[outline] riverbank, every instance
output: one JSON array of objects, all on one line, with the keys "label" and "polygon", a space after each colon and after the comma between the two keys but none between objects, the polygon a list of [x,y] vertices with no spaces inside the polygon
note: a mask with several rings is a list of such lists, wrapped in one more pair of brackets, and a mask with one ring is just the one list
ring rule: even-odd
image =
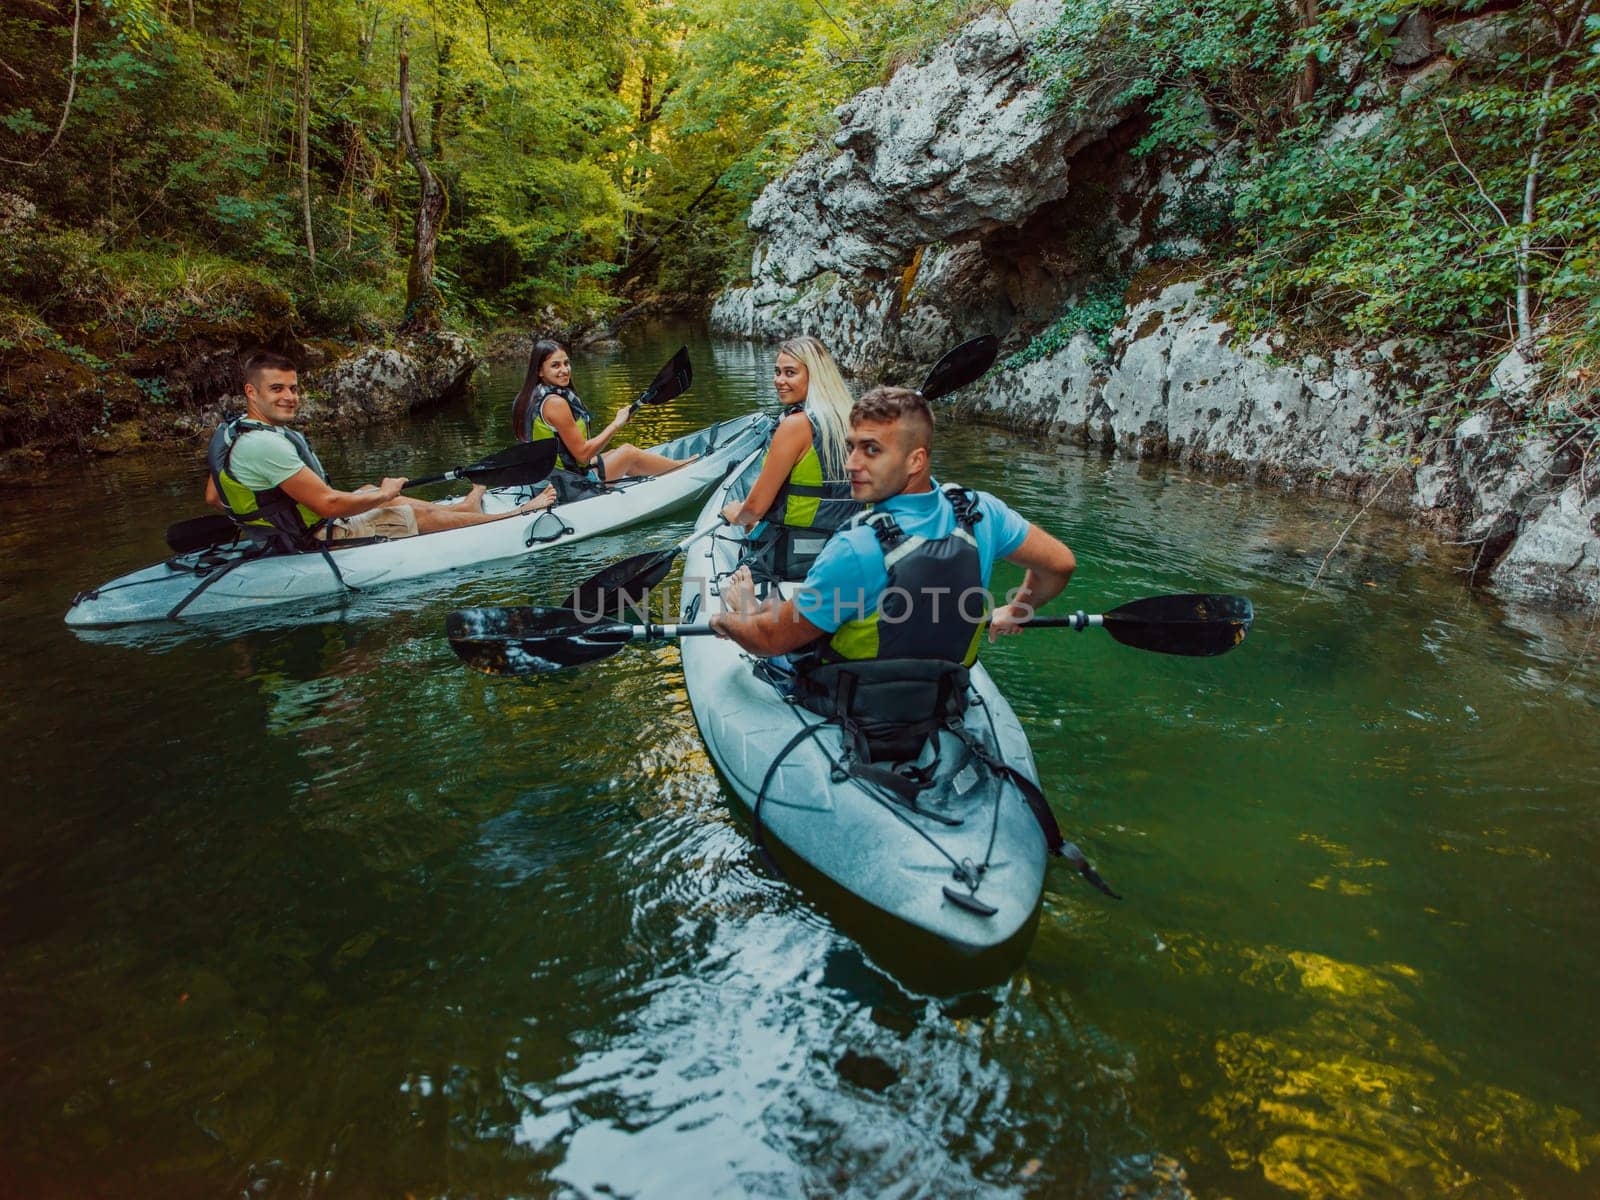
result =
[{"label": "riverbank", "polygon": [[0,477],[20,477],[39,470],[62,455],[110,455],[149,445],[197,439],[214,427],[223,413],[241,407],[239,364],[253,349],[270,347],[301,363],[306,427],[346,427],[391,419],[460,397],[484,361],[525,357],[534,339],[550,336],[579,347],[601,347],[637,321],[706,310],[703,298],[647,297],[608,319],[596,311],[562,315],[552,308],[526,318],[473,321],[457,310],[444,331],[410,336],[400,334],[402,289],[274,281],[227,257],[194,254],[178,246],[158,246],[135,255],[97,255],[87,241],[43,226],[18,198],[0,192],[0,233],[13,237],[0,254],[0,274],[20,286],[0,298]]}]

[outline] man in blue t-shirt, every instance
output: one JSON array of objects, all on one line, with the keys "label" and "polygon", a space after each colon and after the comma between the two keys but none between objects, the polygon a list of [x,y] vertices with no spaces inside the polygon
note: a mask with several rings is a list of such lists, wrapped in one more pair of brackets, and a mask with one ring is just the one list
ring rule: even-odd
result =
[{"label": "man in blue t-shirt", "polygon": [[[1022,585],[988,614],[989,637],[1018,633],[1037,609],[1064,590],[1076,566],[1072,550],[986,492],[953,496],[941,490],[931,475],[932,414],[921,394],[907,389],[880,387],[866,393],[852,408],[847,466],[853,499],[872,505],[870,516],[832,536],[795,596],[778,604],[757,602],[751,573],[744,567],[722,584],[725,611],[711,616],[711,627],[752,653],[768,658],[815,646],[826,660],[915,657],[970,661],[988,602],[987,589],[994,561],[1003,558],[1026,569]],[[910,585],[917,595],[902,596]],[[943,621],[943,634],[932,628]]]}]

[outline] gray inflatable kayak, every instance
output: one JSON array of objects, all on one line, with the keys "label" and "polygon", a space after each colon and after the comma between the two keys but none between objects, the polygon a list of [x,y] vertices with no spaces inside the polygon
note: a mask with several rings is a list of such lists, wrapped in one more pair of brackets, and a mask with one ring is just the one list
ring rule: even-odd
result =
[{"label": "gray inflatable kayak", "polygon": [[[722,422],[651,449],[673,458],[701,455],[694,463],[665,475],[624,480],[602,491],[529,516],[394,540],[332,546],[331,555],[312,552],[258,556],[244,547],[177,556],[120,577],[75,597],[65,619],[68,626],[105,627],[169,619],[176,607],[186,616],[225,613],[336,596],[348,588],[362,591],[424,576],[556,551],[569,543],[627,527],[688,504],[719,481],[771,435],[773,418],[754,413]],[[484,498],[485,512],[507,511],[534,497],[536,487],[492,489]]]},{"label": "gray inflatable kayak", "polygon": [[[757,836],[781,846],[873,908],[971,955],[1002,946],[1029,926],[1040,903],[1048,854],[1042,829],[1017,786],[986,766],[953,734],[942,731],[933,782],[909,805],[889,790],[838,771],[845,750],[839,728],[785,698],[782,681],[728,639],[685,637],[680,646],[689,699],[705,744],[721,773],[757,822]],[[1037,783],[1032,751],[1017,717],[980,662],[973,668],[965,728],[990,754]],[[702,623],[722,607],[716,584],[735,569],[746,546],[733,530],[702,537],[685,550],[681,621]],[[744,496],[759,471],[759,453],[736,470],[709,498],[697,520],[697,532],[711,530],[728,500]]]}]

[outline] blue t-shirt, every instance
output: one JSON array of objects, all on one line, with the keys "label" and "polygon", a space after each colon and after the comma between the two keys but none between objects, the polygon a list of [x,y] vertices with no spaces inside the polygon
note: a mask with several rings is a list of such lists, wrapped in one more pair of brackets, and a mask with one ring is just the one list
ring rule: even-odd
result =
[{"label": "blue t-shirt", "polygon": [[[860,526],[835,533],[814,563],[794,600],[799,614],[825,633],[834,633],[846,620],[862,619],[877,610],[879,598],[889,583],[883,554],[873,529]],[[983,587],[987,587],[995,560],[1009,556],[1020,547],[1030,528],[1029,522],[989,493],[976,492],[981,517],[973,531],[980,557]],[[932,492],[898,495],[873,506],[873,511],[889,512],[907,536],[920,536],[933,540],[950,536],[956,525],[954,510],[935,482]],[[952,595],[948,602],[954,603],[960,598]]]}]

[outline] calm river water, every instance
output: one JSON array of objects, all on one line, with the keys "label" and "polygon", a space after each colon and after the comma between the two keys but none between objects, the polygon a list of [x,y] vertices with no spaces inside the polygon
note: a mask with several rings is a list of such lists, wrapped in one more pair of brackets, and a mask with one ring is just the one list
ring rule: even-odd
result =
[{"label": "calm river water", "polygon": [[[80,637],[60,623],[71,593],[161,556],[164,525],[201,511],[199,450],[60,465],[55,489],[4,488],[0,729],[7,760],[0,859],[0,1191],[5,1196],[625,1196],[1592,1197],[1600,1192],[1600,868],[1600,636],[1592,622],[1510,610],[1460,587],[1455,551],[1378,518],[1357,526],[1314,590],[1307,587],[1352,510],[946,423],[936,455],[942,477],[988,486],[1074,546],[1082,569],[1059,608],[1102,608],[1163,590],[1244,591],[1260,614],[1249,642],[1215,661],[1154,657],[1092,634],[1040,630],[984,652],[1027,727],[1061,822],[1126,899],[1112,903],[1056,866],[1027,956],[994,979],[970,979],[958,964],[904,961],[848,907],[766,877],[697,736],[672,647],[631,649],[600,665],[534,683],[489,680],[460,668],[440,635],[450,608],[554,598],[605,562],[681,535],[692,513],[581,546],[572,558],[439,578],[308,616]],[[770,350],[657,328],[578,360],[577,387],[607,415],[687,336],[698,372],[691,396],[641,416],[629,436],[659,439],[759,404],[770,408]],[[317,439],[336,481],[444,469],[505,445],[516,364],[494,371],[477,398],[398,427]]]}]

